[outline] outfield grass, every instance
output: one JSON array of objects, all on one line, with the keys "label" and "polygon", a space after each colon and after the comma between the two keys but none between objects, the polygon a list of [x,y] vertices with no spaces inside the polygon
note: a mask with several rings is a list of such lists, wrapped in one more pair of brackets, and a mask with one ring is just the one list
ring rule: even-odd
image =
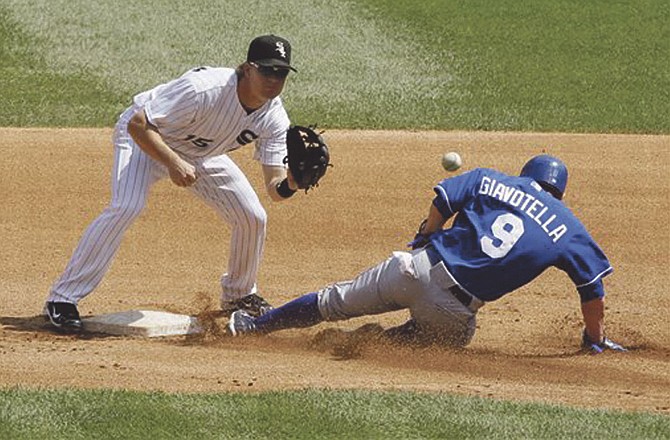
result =
[{"label": "outfield grass", "polygon": [[200,395],[126,392],[120,391],[53,391],[12,389],[0,391],[0,438],[17,439],[47,438],[51,439],[104,438],[144,439],[209,438],[328,439],[414,439],[418,438],[483,439],[567,439],[665,439],[670,438],[670,417],[607,411],[581,411],[564,407],[515,403],[437,394],[319,390],[254,394],[222,394]]},{"label": "outfield grass", "polygon": [[290,79],[284,97],[292,120],[343,128],[405,128],[593,132],[670,133],[670,71],[667,67],[670,44],[670,4],[664,0],[639,0],[635,2],[552,0],[525,2],[514,0],[447,1],[443,0],[354,0],[350,1],[300,0],[243,2],[207,0],[132,2],[120,8],[115,0],[1,0],[0,5],[0,34],[3,62],[0,72],[3,102],[0,125],[110,126],[133,94],[178,75],[191,67],[204,64],[233,66],[242,61],[249,40],[260,33],[272,32],[287,36],[294,43],[294,62],[300,71]]},{"label": "outfield grass", "polygon": [[0,126],[91,126],[110,125],[115,121],[118,110],[122,105],[118,97],[107,88],[103,81],[88,69],[82,67],[76,71],[66,72],[53,68],[42,58],[33,38],[20,30],[18,24],[9,18],[7,10],[0,5],[0,112]]},{"label": "outfield grass", "polygon": [[[529,2],[514,0],[486,0],[458,1],[430,0],[356,0],[373,9],[389,23],[404,23],[403,32],[430,53],[452,62],[456,81],[448,86],[437,103],[444,113],[436,119],[434,126],[502,130],[667,133],[670,126],[670,70],[667,65],[670,47],[670,3],[663,0],[642,0],[631,2],[560,0],[544,0]],[[456,91],[450,98],[448,89]]]}]

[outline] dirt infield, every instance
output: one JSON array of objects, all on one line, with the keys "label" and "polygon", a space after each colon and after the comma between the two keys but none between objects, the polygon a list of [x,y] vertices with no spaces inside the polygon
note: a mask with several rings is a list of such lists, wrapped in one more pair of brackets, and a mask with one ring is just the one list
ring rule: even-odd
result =
[{"label": "dirt infield", "polygon": [[[326,323],[309,330],[280,332],[268,338],[228,339],[218,334],[219,319],[204,337],[153,339],[93,336],[77,337],[52,334],[39,315],[49,286],[63,269],[82,231],[108,203],[112,150],[110,129],[0,129],[1,270],[0,285],[0,386],[30,386],[108,388],[197,392],[258,391],[312,387],[418,390],[657,412],[670,414],[670,294],[670,136],[575,135],[449,132],[327,132],[334,163],[318,189],[281,204],[272,203],[264,193],[259,194],[269,214],[268,241],[259,283],[263,296],[277,304],[336,280],[346,279],[404,247],[428,209],[434,184],[446,175],[439,165],[441,152],[456,150],[464,157],[464,170],[482,165],[515,174],[528,157],[546,150],[563,158],[572,172],[566,200],[607,253],[616,271],[604,281],[608,292],[606,322],[608,335],[632,349],[630,353],[589,356],[578,353],[581,322],[578,297],[567,276],[556,270],[548,271],[532,284],[485,307],[479,312],[479,330],[467,350],[417,349],[363,345],[343,354],[332,341],[315,338],[330,328],[349,330],[371,322],[394,326],[406,318],[405,312],[358,319],[343,323]],[[225,269],[230,231],[209,208],[185,191],[164,180],[155,187],[146,210],[129,231],[111,269],[98,289],[79,305],[83,316],[135,309],[150,309],[197,314],[216,308],[219,276]],[[231,155],[260,189],[261,170],[250,158],[250,147]],[[321,231],[321,240],[306,241],[306,231]]]}]

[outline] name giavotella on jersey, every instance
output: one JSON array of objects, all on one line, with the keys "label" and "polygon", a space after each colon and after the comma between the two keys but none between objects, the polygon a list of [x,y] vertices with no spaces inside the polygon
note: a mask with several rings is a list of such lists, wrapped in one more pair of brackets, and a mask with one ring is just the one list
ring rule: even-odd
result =
[{"label": "name giavotella on jersey", "polygon": [[529,282],[551,265],[561,269],[569,275],[583,297],[600,296],[603,291],[600,279],[612,270],[609,261],[581,223],[564,204],[542,188],[531,178],[521,178],[485,168],[480,168],[444,180],[435,187],[436,197],[433,203],[446,219],[458,212],[452,228],[439,231],[431,236],[431,243],[440,254],[448,269],[465,289],[485,301],[495,300]]}]

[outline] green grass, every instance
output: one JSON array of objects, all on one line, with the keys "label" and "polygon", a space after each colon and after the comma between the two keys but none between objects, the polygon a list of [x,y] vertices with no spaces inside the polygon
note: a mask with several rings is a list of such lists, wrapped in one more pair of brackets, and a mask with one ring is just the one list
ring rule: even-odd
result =
[{"label": "green grass", "polygon": [[248,42],[256,35],[273,31],[292,40],[298,73],[289,80],[284,96],[292,120],[304,123],[318,122],[322,127],[446,129],[650,133],[670,133],[670,71],[667,67],[670,50],[670,5],[666,0],[613,1],[543,0],[529,3],[516,0],[425,0],[353,0],[349,1],[299,0],[253,2],[205,0],[131,2],[120,8],[115,0],[1,0],[0,21],[3,56],[0,98],[3,102],[0,125],[109,126],[135,93],[177,76],[189,68],[202,64],[234,66],[243,60]]},{"label": "green grass", "polygon": [[642,0],[634,2],[599,0],[585,2],[577,0],[545,0],[529,2],[514,0],[425,1],[401,0],[357,0],[391,23],[403,23],[401,30],[427,51],[445,60],[444,68],[454,67],[455,78],[436,103],[444,112],[434,125],[491,130],[572,131],[595,132],[668,132],[670,124],[666,115],[670,113],[670,72],[668,61],[670,53],[670,3],[663,0]]},{"label": "green grass", "polygon": [[100,438],[155,439],[193,438],[204,439],[216,438],[329,439],[413,439],[417,438],[556,439],[576,438],[583,439],[670,439],[670,418],[656,415],[593,410],[581,411],[564,407],[504,402],[487,399],[458,397],[440,394],[312,390],[255,394],[219,394],[199,395],[108,391],[40,390],[8,389],[0,392],[0,438],[23,439],[45,438],[56,439]]},{"label": "green grass", "polygon": [[7,11],[0,6],[0,95],[0,126],[91,126],[110,125],[114,122],[119,111],[123,106],[115,95],[109,92],[101,79],[88,69],[82,68],[72,72],[63,72],[49,66],[34,47],[34,41],[30,35],[20,31],[18,25],[9,18]]}]

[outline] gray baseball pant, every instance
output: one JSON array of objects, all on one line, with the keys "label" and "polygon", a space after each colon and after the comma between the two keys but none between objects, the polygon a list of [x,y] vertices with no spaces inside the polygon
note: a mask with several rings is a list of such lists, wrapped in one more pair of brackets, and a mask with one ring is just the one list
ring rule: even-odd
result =
[{"label": "gray baseball pant", "polygon": [[476,311],[485,303],[475,298],[467,308],[450,290],[457,284],[442,262],[432,264],[425,248],[411,252],[394,252],[390,258],[360,274],[352,280],[333,284],[318,292],[318,302],[320,311],[325,320],[330,321],[342,320],[365,315],[379,314],[404,309],[408,309],[423,331],[438,335],[456,346],[465,346],[470,342],[474,334],[476,325]]}]

